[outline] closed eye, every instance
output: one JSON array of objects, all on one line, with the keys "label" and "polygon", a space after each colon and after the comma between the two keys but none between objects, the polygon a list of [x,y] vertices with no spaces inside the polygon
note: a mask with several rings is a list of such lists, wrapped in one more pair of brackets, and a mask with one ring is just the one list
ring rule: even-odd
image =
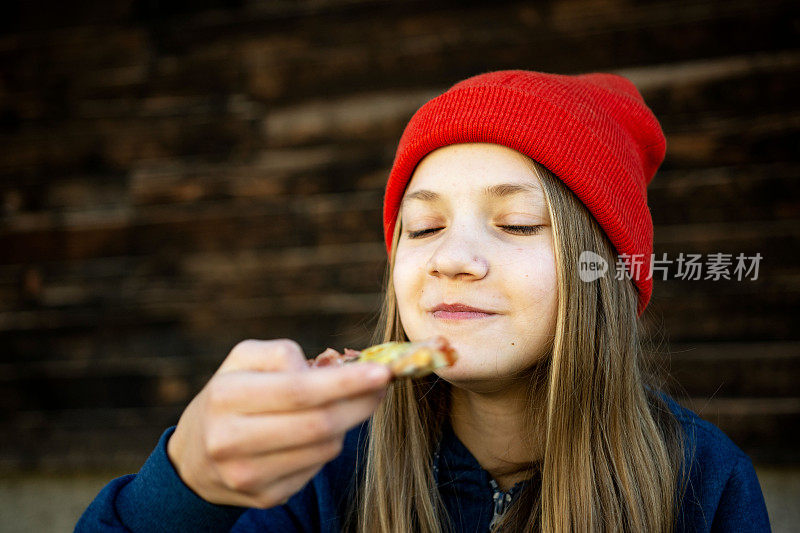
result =
[{"label": "closed eye", "polygon": [[[524,235],[531,235],[538,234],[544,226],[542,225],[523,226],[513,225],[504,225],[499,227],[511,232]],[[423,230],[408,232],[408,237],[412,239],[423,237],[426,235],[433,233],[443,228],[432,228]]]}]

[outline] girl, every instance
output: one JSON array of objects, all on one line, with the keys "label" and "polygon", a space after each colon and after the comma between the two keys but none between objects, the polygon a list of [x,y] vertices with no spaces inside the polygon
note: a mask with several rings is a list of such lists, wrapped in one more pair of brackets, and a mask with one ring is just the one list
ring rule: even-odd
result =
[{"label": "girl", "polygon": [[[78,522],[77,530],[409,532],[470,531],[769,531],[763,497],[750,460],[720,431],[648,384],[639,319],[651,296],[652,223],[645,190],[665,155],[665,140],[659,124],[630,80],[611,74],[559,75],[517,70],[485,73],[462,81],[421,107],[404,130],[388,181],[384,201],[384,230],[389,259],[380,324],[373,342],[416,340],[442,333],[461,356],[456,363],[422,379],[389,383],[386,369],[373,365],[307,369],[301,348],[291,340],[247,341],[236,345],[212,379],[187,408],[176,427],[168,429],[140,472],[110,482]],[[599,263],[621,268],[584,282],[579,259],[588,250]]]}]

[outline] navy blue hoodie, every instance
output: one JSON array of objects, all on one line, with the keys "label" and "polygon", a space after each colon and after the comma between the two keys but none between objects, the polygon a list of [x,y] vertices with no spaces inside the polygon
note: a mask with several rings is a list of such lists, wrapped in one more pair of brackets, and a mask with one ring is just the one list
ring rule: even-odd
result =
[{"label": "navy blue hoodie", "polygon": [[[167,455],[166,446],[174,427],[164,432],[157,446],[138,473],[117,478],[104,487],[79,520],[75,532],[111,531],[128,532],[215,531],[288,533],[293,531],[339,533],[343,525],[350,491],[362,466],[367,434],[367,421],[347,432],[342,453],[323,467],[309,483],[283,505],[264,510],[217,505],[204,501],[182,482]],[[690,465],[687,488],[678,515],[676,532],[769,532],[770,528],[763,496],[751,460],[717,428],[667,397],[668,404],[683,428],[686,447],[686,465]],[[506,492],[499,491],[496,484],[446,423],[434,462],[434,472],[440,492],[457,532],[488,532],[492,518],[502,514],[527,483],[538,483],[536,476],[518,483]]]}]

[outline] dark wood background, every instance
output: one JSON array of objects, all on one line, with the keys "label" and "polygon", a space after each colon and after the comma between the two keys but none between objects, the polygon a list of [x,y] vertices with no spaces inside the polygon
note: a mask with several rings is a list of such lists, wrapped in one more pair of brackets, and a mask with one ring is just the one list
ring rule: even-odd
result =
[{"label": "dark wood background", "polygon": [[657,281],[646,319],[674,378],[669,387],[761,463],[800,462],[800,392],[799,256],[800,20],[796,2],[768,0],[687,1],[557,0],[542,2],[298,1],[176,2],[109,0],[105,2],[17,2],[1,9],[0,57],[0,472],[136,469],[235,343],[246,338],[293,338],[312,356],[327,347],[360,347],[374,325],[385,262],[381,225],[382,189],[404,124],[422,103],[459,80],[484,71],[517,68],[565,73],[610,70],[632,78],[661,122],[669,140],[666,160],[649,189],[657,254],[728,252],[763,255],[757,281]]}]

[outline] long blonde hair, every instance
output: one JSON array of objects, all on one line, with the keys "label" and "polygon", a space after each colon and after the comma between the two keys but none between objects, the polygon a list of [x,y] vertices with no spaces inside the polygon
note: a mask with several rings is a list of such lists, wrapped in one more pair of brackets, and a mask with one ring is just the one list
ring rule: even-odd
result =
[{"label": "long blonde hair", "polygon": [[[683,454],[679,426],[650,381],[644,327],[636,315],[637,293],[630,279],[616,280],[612,273],[590,283],[580,282],[577,270],[580,251],[592,250],[612,265],[617,264],[614,248],[592,215],[564,184],[540,164],[530,160],[545,193],[552,223],[559,294],[556,328],[547,358],[531,372],[527,418],[530,435],[543,432],[544,455],[540,465],[541,484],[528,484],[494,531],[628,531],[671,532],[681,492],[680,475]],[[395,381],[371,419],[365,463],[344,529],[361,533],[388,532],[435,533],[452,530],[431,469],[432,454],[449,408],[449,384],[433,374],[424,379]],[[385,296],[372,342],[408,341],[398,314],[392,278],[392,268],[403,221],[398,217],[385,278]]]}]

